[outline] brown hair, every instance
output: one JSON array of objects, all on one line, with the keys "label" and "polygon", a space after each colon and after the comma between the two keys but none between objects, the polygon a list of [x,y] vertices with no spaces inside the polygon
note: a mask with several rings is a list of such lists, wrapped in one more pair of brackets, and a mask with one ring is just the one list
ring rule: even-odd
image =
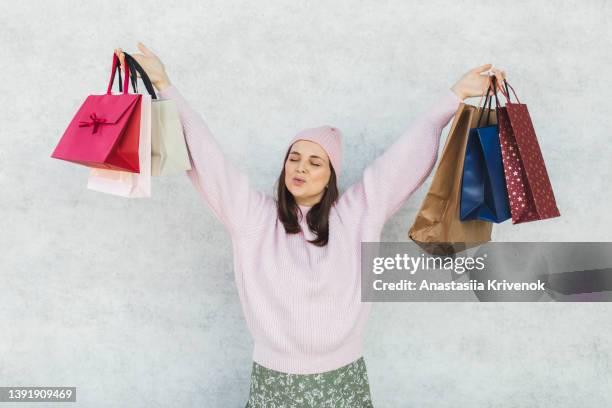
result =
[{"label": "brown hair", "polygon": [[[329,236],[329,215],[332,207],[339,197],[339,194],[336,182],[336,175],[331,162],[329,162],[331,173],[327,188],[319,203],[315,204],[307,214],[306,218],[310,231],[316,234],[317,238],[308,242],[321,247],[327,245]],[[297,213],[300,209],[293,196],[286,186],[285,181],[285,166],[291,147],[290,145],[285,156],[282,170],[277,182],[277,198],[276,202],[278,219],[283,223],[285,230],[288,234],[295,234],[301,232],[301,227],[298,222]]]}]

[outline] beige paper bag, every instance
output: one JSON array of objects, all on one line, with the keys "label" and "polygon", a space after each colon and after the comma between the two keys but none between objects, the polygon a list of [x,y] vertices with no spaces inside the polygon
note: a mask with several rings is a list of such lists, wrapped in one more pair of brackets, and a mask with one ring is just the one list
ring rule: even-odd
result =
[{"label": "beige paper bag", "polygon": [[168,175],[179,173],[191,169],[187,148],[176,104],[173,100],[152,100],[152,118],[151,141],[152,145],[151,156],[151,172],[153,176]]}]

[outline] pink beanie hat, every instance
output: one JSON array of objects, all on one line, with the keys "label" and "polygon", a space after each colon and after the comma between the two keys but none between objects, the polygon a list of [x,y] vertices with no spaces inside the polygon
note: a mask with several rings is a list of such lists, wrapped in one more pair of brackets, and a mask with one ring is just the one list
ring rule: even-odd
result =
[{"label": "pink beanie hat", "polygon": [[298,134],[293,137],[289,144],[291,147],[297,140],[307,140],[318,144],[326,151],[338,179],[340,175],[342,160],[342,134],[339,129],[328,125],[301,130]]}]

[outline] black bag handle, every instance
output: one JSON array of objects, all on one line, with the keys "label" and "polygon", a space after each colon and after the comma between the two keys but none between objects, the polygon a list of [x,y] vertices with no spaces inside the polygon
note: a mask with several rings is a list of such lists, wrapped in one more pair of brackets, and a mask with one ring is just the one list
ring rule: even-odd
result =
[{"label": "black bag handle", "polygon": [[133,82],[132,81],[133,88],[137,88],[137,80],[136,71],[139,74],[144,84],[147,91],[153,100],[157,98],[155,91],[151,81],[145,70],[141,66],[132,56],[125,52],[124,51],[125,61],[127,65],[128,65]]},{"label": "black bag handle", "polygon": [[[125,52],[124,53],[125,58],[124,60],[130,72],[130,81],[132,85],[132,89],[134,93],[138,93],[138,83],[136,71],[139,73],[147,91],[151,96],[152,99],[157,99],[154,89],[149,77],[144,70],[140,65],[132,56]],[[122,80],[121,75],[121,65],[120,60],[117,65],[116,70],[118,74],[119,80],[118,86],[119,92],[123,92]],[[113,80],[114,83],[114,77]]]},{"label": "black bag handle", "polygon": [[[496,104],[498,104],[497,94],[496,89],[496,76],[491,77],[489,86],[487,89],[487,94],[481,111],[479,117],[476,127],[480,127],[480,123],[486,106],[488,110],[487,113],[487,118],[485,122],[485,125],[489,123],[491,108],[493,97],[494,94],[496,100]],[[486,105],[488,101],[488,108]],[[492,93],[492,95],[489,94]]]},{"label": "black bag handle", "polygon": [[[501,107],[498,97],[497,92],[495,92],[495,95],[494,95],[496,103],[496,109],[499,109]],[[502,94],[504,93],[503,89],[501,90]],[[505,78],[504,81],[505,83]],[[506,88],[507,90],[507,85]]]}]

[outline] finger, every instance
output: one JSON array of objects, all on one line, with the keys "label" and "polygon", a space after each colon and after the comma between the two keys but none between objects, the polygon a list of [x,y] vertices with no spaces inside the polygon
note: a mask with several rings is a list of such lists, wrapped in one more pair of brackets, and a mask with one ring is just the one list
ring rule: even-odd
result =
[{"label": "finger", "polygon": [[500,91],[502,90],[503,78],[502,73],[501,75],[501,71],[497,76],[497,86]]},{"label": "finger", "polygon": [[123,52],[122,52],[121,48],[116,48],[114,49],[114,53],[119,59],[121,64],[123,63],[122,56]]},{"label": "finger", "polygon": [[498,75],[498,81],[499,79],[502,83],[505,78],[506,80],[506,71],[499,69],[495,69],[497,77]]},{"label": "finger", "polygon": [[493,68],[490,72],[490,78],[489,76],[491,88],[494,89],[495,89],[494,84],[496,85],[497,83],[497,77],[494,69]]},{"label": "finger", "polygon": [[501,70],[497,69],[494,69],[494,73],[497,81],[498,86],[503,82],[503,78],[502,75]]},{"label": "finger", "polygon": [[490,69],[493,66],[490,64],[487,64],[480,66],[473,69],[472,72],[477,73],[481,73],[486,71]]},{"label": "finger", "polygon": [[489,73],[491,81],[492,82],[494,78],[496,82],[497,82],[499,78],[498,75],[498,70],[495,68],[491,68],[490,72]]},{"label": "finger", "polygon": [[483,89],[481,93],[482,96],[488,96],[488,95],[490,92],[490,83],[487,81],[484,85]]},{"label": "finger", "polygon": [[141,54],[133,54],[131,55],[134,59],[139,65],[143,65],[144,63],[144,59],[145,57]]},{"label": "finger", "polygon": [[146,56],[154,56],[154,55],[142,42],[138,42],[137,47],[138,45],[139,50]]}]

